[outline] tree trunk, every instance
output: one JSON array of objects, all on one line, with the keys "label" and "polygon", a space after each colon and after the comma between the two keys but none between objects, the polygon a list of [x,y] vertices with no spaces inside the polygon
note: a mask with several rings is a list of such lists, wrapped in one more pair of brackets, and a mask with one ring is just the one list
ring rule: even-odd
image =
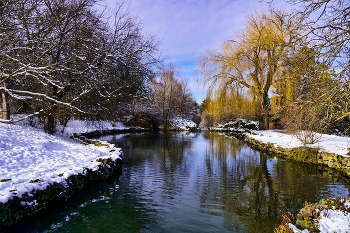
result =
[{"label": "tree trunk", "polygon": [[[8,100],[8,95],[5,91],[1,91],[1,105],[0,110],[1,119],[8,120],[10,120],[10,108]],[[4,87],[4,84],[1,84],[2,87]]]},{"label": "tree trunk", "polygon": [[164,118],[163,116],[164,122],[163,129],[162,129],[165,133],[169,128],[169,118],[168,120],[169,116],[168,111],[165,111],[165,113]]},{"label": "tree trunk", "polygon": [[268,114],[263,114],[265,115],[261,115],[259,121],[259,129],[262,130],[268,130],[269,128],[269,119]]},{"label": "tree trunk", "polygon": [[46,120],[45,131],[50,134],[51,134],[55,133],[56,129],[56,123],[55,125],[57,110],[57,104],[53,104],[50,109],[47,115]]},{"label": "tree trunk", "polygon": [[[56,129],[56,124],[55,124],[57,112],[58,108],[57,103],[52,103],[49,110],[48,111],[46,118],[45,131],[50,134],[51,134],[55,133]],[[56,86],[54,86],[53,89],[53,96],[55,96],[57,100],[58,98],[58,90]]]},{"label": "tree trunk", "polygon": [[259,129],[262,130],[268,130],[269,128],[269,115],[267,103],[267,96],[261,99],[264,99],[260,105],[259,123]]}]

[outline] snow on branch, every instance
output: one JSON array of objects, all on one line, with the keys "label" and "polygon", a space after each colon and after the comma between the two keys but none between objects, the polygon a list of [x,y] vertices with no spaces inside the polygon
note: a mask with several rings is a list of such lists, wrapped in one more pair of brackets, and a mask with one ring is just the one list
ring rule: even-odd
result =
[{"label": "snow on branch", "polygon": [[[34,98],[31,96],[40,97],[46,99],[58,104],[66,106],[75,110],[81,113],[87,113],[82,110],[74,106],[70,103],[63,102],[51,97],[47,95],[42,93],[38,93],[27,91],[14,90],[8,89],[4,87],[0,87],[0,90],[2,90],[6,92],[13,97],[19,99],[30,99]],[[16,94],[23,94],[28,96],[21,96]]]},{"label": "snow on branch", "polygon": [[0,118],[0,123],[10,124],[22,121],[39,114],[44,111],[42,108],[41,110],[32,114],[30,114],[24,117],[14,120],[13,118],[9,120],[1,119]]}]

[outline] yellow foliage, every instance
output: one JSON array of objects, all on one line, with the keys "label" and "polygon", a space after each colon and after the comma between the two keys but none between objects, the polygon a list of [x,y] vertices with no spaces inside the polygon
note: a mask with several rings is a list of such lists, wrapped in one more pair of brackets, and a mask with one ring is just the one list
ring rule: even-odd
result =
[{"label": "yellow foliage", "polygon": [[[236,101],[241,100],[241,106],[244,106],[243,112],[239,115],[251,114],[250,117],[256,116],[258,117],[261,129],[268,129],[269,107],[269,95],[271,91],[276,92],[273,100],[271,98],[273,111],[277,111],[277,106],[279,106],[284,102],[282,95],[285,99],[294,95],[293,86],[288,88],[288,76],[283,77],[283,60],[291,54],[299,35],[301,28],[301,24],[300,20],[282,11],[272,11],[269,13],[253,14],[249,16],[246,26],[243,32],[233,40],[229,40],[224,43],[219,51],[215,52],[210,52],[201,58],[201,66],[204,75],[208,78],[207,81],[215,93],[213,97],[216,106],[212,107],[213,115],[216,115],[221,122],[221,116],[225,116],[227,110],[217,106],[223,106],[223,101],[218,99],[226,98],[225,106],[232,106],[232,111],[231,115],[235,115],[234,111],[240,108]],[[233,93],[238,90],[240,92],[239,96],[242,97],[232,102]]]},{"label": "yellow foliage", "polygon": [[252,119],[256,118],[257,105],[253,99],[249,95],[245,95],[237,90],[229,89],[225,93],[215,94],[211,97],[203,111],[203,115],[209,116],[213,122],[222,123],[226,122],[233,119],[239,118]]}]

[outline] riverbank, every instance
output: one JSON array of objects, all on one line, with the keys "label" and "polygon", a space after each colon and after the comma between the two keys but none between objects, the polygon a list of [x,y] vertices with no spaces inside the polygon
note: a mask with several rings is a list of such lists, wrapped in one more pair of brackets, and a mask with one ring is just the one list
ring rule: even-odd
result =
[{"label": "riverbank", "polygon": [[[350,158],[348,149],[350,142],[350,138],[324,134],[320,135],[316,135],[318,139],[317,143],[311,144],[304,144],[293,135],[277,130],[268,130],[266,131],[254,131],[250,133],[244,133],[243,140],[253,149],[272,155],[307,163],[324,165],[342,172],[347,176],[350,176]],[[350,203],[349,198],[344,199],[342,198],[338,199],[331,198],[322,200],[318,203],[307,203],[305,207],[301,209],[296,219],[289,219],[274,231],[276,232],[301,232],[349,232],[350,228],[350,217],[349,212]],[[284,229],[288,224],[289,230]]]},{"label": "riverbank", "polygon": [[51,135],[44,133],[41,129],[37,129],[26,125],[16,125],[0,124],[0,232],[24,217],[46,208],[53,202],[61,200],[65,200],[78,191],[82,189],[91,182],[104,179],[114,174],[118,168],[121,161],[122,152],[120,148],[116,148],[112,145],[104,142],[90,144],[86,142],[83,144],[67,137],[62,135]]},{"label": "riverbank", "polygon": [[[299,233],[318,232],[324,232],[331,233],[335,232],[340,233],[345,232],[343,233],[349,232],[350,228],[350,198],[330,198],[328,199],[323,199],[316,203],[305,203],[305,207],[301,209],[299,213],[296,218],[290,217],[292,218],[285,219],[285,225],[286,225],[295,232]],[[284,228],[281,225],[280,228]]]},{"label": "riverbank", "polygon": [[317,143],[311,144],[304,144],[291,134],[288,134],[281,131],[271,130],[265,131],[253,131],[252,134],[245,134],[244,141],[248,143],[251,148],[270,154],[302,162],[327,166],[343,172],[345,175],[350,176],[350,157],[348,154],[348,147],[350,143],[350,138],[324,134],[320,135]]},{"label": "riverbank", "polygon": [[[12,225],[22,218],[35,213],[58,201],[64,201],[86,186],[93,182],[105,179],[115,174],[120,166],[122,151],[109,143],[86,139],[97,137],[102,135],[129,132],[148,131],[153,130],[139,127],[132,127],[126,126],[120,122],[106,121],[92,121],[70,120],[65,127],[57,124],[57,132],[53,135],[44,134],[43,126],[35,119],[31,122],[25,121],[14,124],[0,124],[0,232]],[[171,122],[175,130],[190,130],[195,126],[194,122],[179,118],[174,118]]]}]

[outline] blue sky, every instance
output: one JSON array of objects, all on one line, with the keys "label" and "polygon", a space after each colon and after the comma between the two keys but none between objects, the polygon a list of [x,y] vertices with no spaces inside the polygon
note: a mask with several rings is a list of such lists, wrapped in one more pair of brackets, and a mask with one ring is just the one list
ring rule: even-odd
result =
[{"label": "blue sky", "polygon": [[[268,8],[266,1],[254,0],[129,0],[130,14],[139,18],[143,23],[145,32],[155,36],[161,43],[160,48],[166,58],[165,62],[171,62],[181,68],[181,76],[188,80],[191,91],[196,101],[200,104],[205,97],[206,90],[196,81],[201,78],[197,74],[199,56],[209,51],[218,49],[225,40],[232,39],[244,27],[246,15],[255,11],[258,12]],[[289,5],[284,3],[284,0],[274,0],[274,4],[283,7],[290,9]],[[115,3],[115,0],[107,0],[112,8]]]}]

